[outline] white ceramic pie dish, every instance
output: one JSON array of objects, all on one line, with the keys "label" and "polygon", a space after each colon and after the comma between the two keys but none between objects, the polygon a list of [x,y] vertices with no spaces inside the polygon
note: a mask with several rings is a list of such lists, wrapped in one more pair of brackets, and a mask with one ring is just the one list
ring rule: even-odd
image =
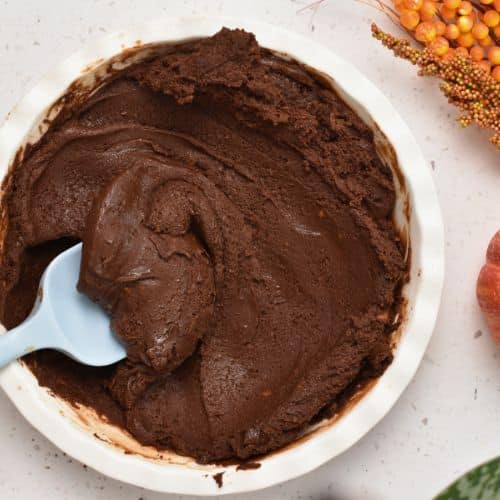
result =
[{"label": "white ceramic pie dish", "polygon": [[[404,290],[407,307],[393,362],[380,379],[333,422],[323,422],[298,442],[259,460],[260,469],[237,471],[235,466],[202,466],[187,458],[142,447],[129,436],[100,420],[87,408],[75,409],[40,387],[31,372],[20,362],[13,363],[0,373],[0,385],[27,420],[63,451],[108,476],[149,489],[178,494],[215,495],[256,490],[291,479],[314,469],[349,448],[373,427],[391,408],[416,372],[432,333],[440,301],[444,271],[444,248],[441,215],[431,175],[419,149],[408,128],[382,93],[352,66],[324,47],[306,38],[270,25],[227,18],[192,17],[157,20],[134,30],[114,34],[91,44],[62,63],[45,77],[9,115],[0,131],[0,176],[4,177],[18,150],[26,143],[38,139],[43,131],[42,120],[57,113],[57,101],[75,80],[79,79],[77,90],[92,84],[97,76],[108,70],[111,57],[115,68],[130,63],[151,50],[149,44],[173,42],[213,35],[223,26],[243,28],[254,33],[262,46],[287,54],[333,78],[336,90],[375,129],[380,129],[392,145],[406,188],[396,183],[398,194],[395,218],[403,233],[407,233],[411,242],[411,270],[409,283]],[[224,471],[222,488],[218,487],[212,476]],[[381,141],[381,152],[385,157],[390,151]],[[409,204],[409,222],[406,215]]]}]

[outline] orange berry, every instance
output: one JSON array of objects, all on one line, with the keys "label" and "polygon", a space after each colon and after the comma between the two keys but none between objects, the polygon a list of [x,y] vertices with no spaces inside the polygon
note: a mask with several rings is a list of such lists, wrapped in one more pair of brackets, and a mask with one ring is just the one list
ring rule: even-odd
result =
[{"label": "orange berry", "polygon": [[438,20],[433,22],[434,26],[435,26],[436,32],[438,36],[442,36],[445,35],[447,25],[442,21]]},{"label": "orange berry", "polygon": [[485,37],[485,38],[478,41],[479,45],[483,47],[488,47],[492,45],[493,43],[493,39],[489,36]]},{"label": "orange berry", "polygon": [[455,16],[456,16],[456,12],[454,9],[450,9],[448,8],[444,5],[442,5],[440,9],[441,16],[442,16],[444,20],[450,21],[454,20]]},{"label": "orange berry", "polygon": [[449,9],[456,9],[460,6],[461,2],[461,0],[444,0],[443,5]]},{"label": "orange berry", "polygon": [[500,25],[496,26],[493,30],[494,34],[496,38],[500,38]]},{"label": "orange berry", "polygon": [[494,2],[493,2],[495,10],[498,10],[496,11],[500,12],[500,0],[494,0]]},{"label": "orange berry", "polygon": [[495,66],[495,67],[492,72],[491,75],[495,80],[500,82],[500,66]]},{"label": "orange berry", "polygon": [[473,36],[478,40],[480,40],[486,38],[489,34],[489,30],[487,26],[483,23],[482,22],[478,22],[473,26],[472,31]]},{"label": "orange berry", "polygon": [[472,28],[474,23],[471,17],[466,15],[463,15],[458,18],[456,23],[461,32],[465,33],[471,31]]},{"label": "orange berry", "polygon": [[419,16],[418,12],[412,10],[402,9],[400,16],[400,21],[403,26],[408,29],[412,30],[416,28],[420,20],[420,16]]},{"label": "orange berry", "polygon": [[492,46],[488,51],[488,58],[490,62],[494,65],[500,65],[500,46]]},{"label": "orange berry", "polygon": [[500,22],[500,13],[495,10],[489,10],[484,13],[483,17],[483,21],[487,26],[491,28],[495,28]]},{"label": "orange berry", "polygon": [[491,70],[490,64],[488,61],[484,60],[483,61],[475,62],[475,65],[481,68],[489,74]]},{"label": "orange berry", "polygon": [[484,49],[479,46],[475,46],[470,49],[470,55],[474,62],[475,61],[481,61],[484,57]]},{"label": "orange berry", "polygon": [[429,44],[429,46],[434,53],[439,56],[443,56],[448,52],[449,48],[449,43],[447,39],[443,37],[437,37],[436,39]]},{"label": "orange berry", "polygon": [[480,0],[480,4],[481,3],[485,5],[488,5],[493,3],[493,0]]},{"label": "orange berry", "polygon": [[472,13],[473,9],[472,5],[470,1],[462,1],[458,9],[458,13],[461,15],[468,15]]},{"label": "orange berry", "polygon": [[474,38],[470,32],[466,33],[461,33],[457,40],[458,44],[462,47],[469,48],[473,46],[475,42]]},{"label": "orange berry", "polygon": [[460,34],[460,31],[458,27],[454,24],[448,24],[446,27],[445,36],[450,40],[454,40],[458,38]]},{"label": "orange berry", "polygon": [[403,7],[410,10],[414,10],[416,11],[420,10],[423,4],[423,0],[403,0]]},{"label": "orange berry", "polygon": [[423,21],[432,21],[437,13],[437,5],[434,1],[428,0],[424,1],[422,6],[420,10],[420,16]]},{"label": "orange berry", "polygon": [[450,61],[455,55],[455,49],[451,48],[449,48],[449,49],[446,53],[442,58],[443,61]]},{"label": "orange berry", "polygon": [[454,57],[455,55],[455,49],[452,47],[451,46],[443,57],[443,61],[448,61]]},{"label": "orange berry", "polygon": [[434,41],[436,37],[436,31],[435,27],[433,23],[428,21],[424,21],[417,26],[415,30],[415,38],[419,41],[424,43],[428,43]]},{"label": "orange berry", "polygon": [[469,54],[468,50],[465,48],[463,47],[459,47],[455,49],[455,54],[458,55],[465,57],[467,57]]}]

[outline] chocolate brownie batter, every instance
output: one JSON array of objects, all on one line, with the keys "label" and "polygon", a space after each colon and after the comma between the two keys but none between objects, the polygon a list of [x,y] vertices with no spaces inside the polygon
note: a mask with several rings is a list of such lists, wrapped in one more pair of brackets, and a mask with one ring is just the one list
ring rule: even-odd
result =
[{"label": "chocolate brownie batter", "polygon": [[7,181],[2,207],[7,224],[2,253],[0,300],[2,321],[10,328],[24,319],[32,305],[40,273],[54,255],[81,239],[85,245],[78,288],[110,313],[113,328],[127,346],[128,358],[114,366],[101,369],[82,366],[53,351],[38,352],[25,358],[41,384],[74,403],[89,405],[114,422],[127,428],[141,443],[175,450],[204,462],[230,458],[247,458],[274,450],[299,436],[310,422],[332,407],[363,380],[380,375],[391,360],[391,338],[402,284],[407,275],[403,248],[392,220],[395,197],[392,174],[376,155],[372,132],[330,87],[303,66],[259,47],[252,34],[224,29],[214,37],[170,46],[161,55],[117,73],[84,102],[68,110],[16,166]]}]

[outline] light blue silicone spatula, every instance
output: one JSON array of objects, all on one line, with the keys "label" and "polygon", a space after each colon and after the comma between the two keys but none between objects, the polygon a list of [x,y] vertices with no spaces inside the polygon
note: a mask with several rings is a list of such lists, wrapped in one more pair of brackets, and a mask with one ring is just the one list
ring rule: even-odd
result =
[{"label": "light blue silicone spatula", "polygon": [[126,357],[126,352],[124,347],[110,329],[110,318],[100,307],[78,291],[76,287],[79,275],[82,248],[82,244],[78,244],[60,254],[49,264],[41,279],[37,301],[30,316],[20,325],[0,336],[0,369],[14,360],[32,351],[47,348],[58,350],[80,362],[91,366],[103,366],[112,364]]}]

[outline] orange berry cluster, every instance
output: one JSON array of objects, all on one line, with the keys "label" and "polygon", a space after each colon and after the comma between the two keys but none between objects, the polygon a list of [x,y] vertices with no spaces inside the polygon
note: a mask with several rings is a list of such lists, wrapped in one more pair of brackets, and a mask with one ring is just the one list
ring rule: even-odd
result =
[{"label": "orange berry cluster", "polygon": [[400,22],[404,28],[411,32],[414,38],[429,48],[437,55],[445,59],[451,59],[455,54],[459,54],[470,57],[476,65],[492,75],[495,80],[500,81],[500,0],[478,0],[474,1],[452,0],[392,0],[398,13]]},{"label": "orange berry cluster", "polygon": [[440,56],[428,46],[421,48],[416,48],[405,38],[398,38],[381,30],[376,24],[372,24],[372,35],[393,52],[396,56],[407,60],[420,68],[419,72],[420,76],[433,76],[442,81],[440,87],[450,103],[457,107],[461,112],[459,122],[465,127],[473,123],[482,128],[489,129],[493,132],[490,141],[500,149],[500,81],[494,79],[469,57],[458,52],[455,56],[447,60]]}]

